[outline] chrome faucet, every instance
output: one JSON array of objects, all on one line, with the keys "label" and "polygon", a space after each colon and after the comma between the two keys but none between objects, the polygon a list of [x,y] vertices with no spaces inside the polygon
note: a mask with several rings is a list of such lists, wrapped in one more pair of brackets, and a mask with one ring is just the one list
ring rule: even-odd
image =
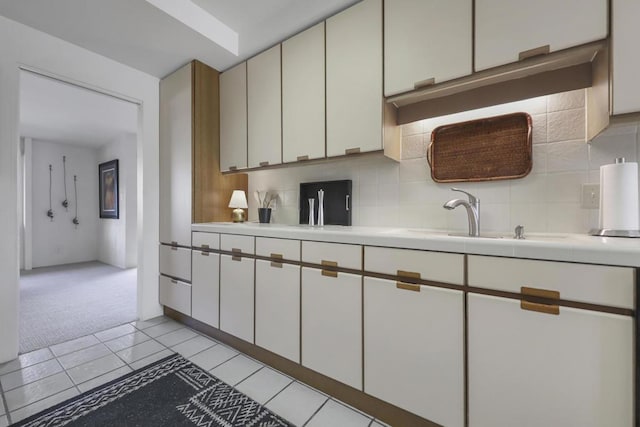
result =
[{"label": "chrome faucet", "polygon": [[454,199],[450,200],[443,205],[444,209],[452,210],[461,205],[467,210],[469,226],[469,236],[479,237],[480,233],[480,200],[471,194],[463,190],[456,188],[452,188],[452,191],[456,191],[464,193],[468,196],[469,201],[458,199]]}]

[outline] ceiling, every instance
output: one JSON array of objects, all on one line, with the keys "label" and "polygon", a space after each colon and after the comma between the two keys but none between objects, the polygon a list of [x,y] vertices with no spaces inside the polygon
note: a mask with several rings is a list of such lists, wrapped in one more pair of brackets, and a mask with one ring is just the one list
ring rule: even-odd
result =
[{"label": "ceiling", "polygon": [[359,1],[351,0],[190,0],[238,34],[238,57],[203,35],[144,0],[0,0],[0,15],[19,22],[115,60],[152,75],[161,78],[193,59],[197,59],[218,70],[223,71],[292,35]]},{"label": "ceiling", "polygon": [[137,105],[123,100],[26,71],[20,73],[20,128],[21,136],[48,141],[93,147],[98,147],[115,139],[126,133],[137,133]]}]

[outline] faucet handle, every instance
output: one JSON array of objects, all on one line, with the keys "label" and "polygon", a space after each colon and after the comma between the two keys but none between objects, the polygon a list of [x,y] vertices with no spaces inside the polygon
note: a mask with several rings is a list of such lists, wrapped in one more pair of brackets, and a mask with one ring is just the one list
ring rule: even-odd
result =
[{"label": "faucet handle", "polygon": [[454,191],[461,192],[467,195],[470,203],[472,204],[476,204],[479,203],[480,200],[475,196],[468,192],[458,188],[452,187],[451,190]]}]

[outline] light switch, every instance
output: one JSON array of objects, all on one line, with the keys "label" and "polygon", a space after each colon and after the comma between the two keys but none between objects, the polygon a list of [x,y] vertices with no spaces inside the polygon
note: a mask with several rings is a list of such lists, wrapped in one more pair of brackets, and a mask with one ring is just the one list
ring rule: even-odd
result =
[{"label": "light switch", "polygon": [[582,208],[587,209],[598,209],[600,201],[600,184],[582,184]]}]

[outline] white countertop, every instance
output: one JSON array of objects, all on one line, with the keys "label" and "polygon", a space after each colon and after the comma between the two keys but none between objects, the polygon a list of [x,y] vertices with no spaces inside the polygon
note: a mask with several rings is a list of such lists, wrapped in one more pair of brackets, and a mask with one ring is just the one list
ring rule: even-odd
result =
[{"label": "white countertop", "polygon": [[640,267],[640,238],[622,238],[600,237],[577,234],[545,233],[525,233],[525,240],[517,240],[507,233],[487,233],[487,237],[473,237],[457,235],[449,235],[447,231],[419,229],[346,226],[335,226],[313,227],[303,225],[261,224],[257,223],[220,223],[192,224],[192,231],[196,231],[257,236],[343,243],[473,254],[599,264]]}]

